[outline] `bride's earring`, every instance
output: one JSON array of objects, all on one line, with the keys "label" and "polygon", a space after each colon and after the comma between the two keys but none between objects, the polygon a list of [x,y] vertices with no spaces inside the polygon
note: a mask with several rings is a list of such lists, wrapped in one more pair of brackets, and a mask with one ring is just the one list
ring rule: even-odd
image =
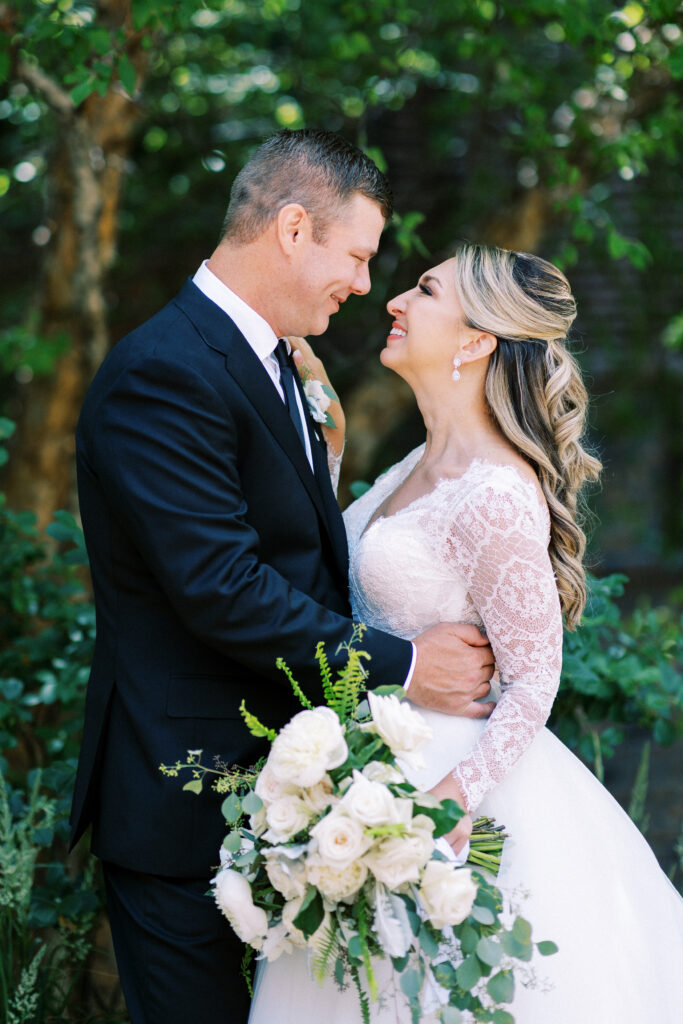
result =
[{"label": "bride's earring", "polygon": [[461,375],[459,371],[459,368],[462,363],[462,360],[456,356],[453,360],[454,369],[452,375],[452,379],[457,382],[460,379]]}]

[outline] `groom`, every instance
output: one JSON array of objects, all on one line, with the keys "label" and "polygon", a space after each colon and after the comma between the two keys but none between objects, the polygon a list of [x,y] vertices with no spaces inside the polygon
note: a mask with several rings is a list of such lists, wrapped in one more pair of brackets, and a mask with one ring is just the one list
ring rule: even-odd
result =
[{"label": "groom", "polygon": [[[121,979],[133,1024],[186,1024],[190,1021],[244,1022],[249,1014],[246,987],[239,975],[242,948],[206,893],[224,831],[215,793],[183,794],[157,768],[202,747],[204,760],[249,765],[264,751],[240,719],[240,703],[276,729],[300,708],[275,660],[282,656],[313,701],[322,699],[314,649],[323,640],[333,669],[346,659],[336,649],[352,634],[344,528],[327,471],[324,440],[310,419],[281,336],[322,334],[342,301],[370,290],[369,265],[392,207],[387,181],[367,157],[333,133],[305,130],[277,134],[257,150],[234,182],[221,240],[213,255],[165,308],[115,346],[89,388],[77,431],[79,498],[97,606],[97,640],[87,698],[84,734],[72,812],[73,843],[92,824],[92,848],[103,861],[110,919]],[[413,702],[457,714],[484,715],[489,707],[471,702],[487,693],[493,655],[473,628],[442,624],[426,631],[412,643],[369,628],[362,640],[370,658],[370,684],[409,683]]]}]

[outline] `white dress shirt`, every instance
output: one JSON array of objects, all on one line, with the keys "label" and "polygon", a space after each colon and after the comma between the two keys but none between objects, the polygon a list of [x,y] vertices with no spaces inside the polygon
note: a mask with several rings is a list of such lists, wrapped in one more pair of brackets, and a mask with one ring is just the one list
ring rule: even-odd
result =
[{"label": "white dress shirt", "polygon": [[[254,310],[217,277],[207,266],[208,261],[204,261],[194,276],[193,282],[205,296],[217,305],[231,318],[263,365],[283,402],[285,398],[280,378],[280,366],[274,353],[279,339],[268,323]],[[299,390],[295,389],[297,404],[303,424],[307,458],[313,470],[313,462],[309,436]],[[417,654],[416,646],[412,644],[412,661],[403,687],[407,690],[414,672]]]},{"label": "white dress shirt", "polygon": [[[204,261],[193,278],[193,282],[203,293],[232,319],[266,370],[283,402],[285,397],[280,378],[280,366],[274,353],[279,339],[264,318],[254,310],[215,275]],[[295,395],[299,413],[303,426],[303,433],[307,459],[313,471],[313,460],[310,439],[299,390],[295,388]],[[287,342],[289,352],[292,349]]]}]

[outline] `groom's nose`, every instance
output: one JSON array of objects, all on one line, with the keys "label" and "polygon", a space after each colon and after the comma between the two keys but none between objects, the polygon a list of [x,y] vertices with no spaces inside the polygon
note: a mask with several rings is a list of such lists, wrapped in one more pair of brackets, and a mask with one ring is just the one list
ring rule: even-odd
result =
[{"label": "groom's nose", "polygon": [[369,267],[367,262],[361,262],[358,267],[352,285],[352,291],[356,294],[360,295],[367,294],[371,288],[371,283]]}]

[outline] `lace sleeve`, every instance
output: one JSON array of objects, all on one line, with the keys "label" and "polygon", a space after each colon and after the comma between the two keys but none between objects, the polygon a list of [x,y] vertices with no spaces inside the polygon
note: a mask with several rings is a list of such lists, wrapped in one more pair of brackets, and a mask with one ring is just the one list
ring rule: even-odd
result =
[{"label": "lace sleeve", "polygon": [[548,552],[548,515],[534,491],[534,485],[511,470],[495,483],[490,481],[468,493],[447,533],[447,556],[467,583],[469,594],[485,626],[499,669],[502,695],[479,740],[467,758],[457,765],[453,773],[463,792],[469,810],[475,808],[489,790],[499,782],[522,755],[547,720],[560,682],[563,632],[559,598]]}]

